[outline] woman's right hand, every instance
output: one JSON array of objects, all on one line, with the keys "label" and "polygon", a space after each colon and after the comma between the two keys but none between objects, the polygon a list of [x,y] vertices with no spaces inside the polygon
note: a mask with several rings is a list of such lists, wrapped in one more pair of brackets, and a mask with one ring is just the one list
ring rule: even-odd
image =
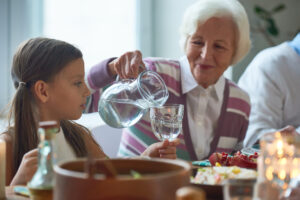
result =
[{"label": "woman's right hand", "polygon": [[[123,79],[132,78],[136,78],[140,72],[144,70],[145,68],[145,64],[144,64],[142,59],[142,55],[140,51],[136,50],[137,51],[127,52],[125,53],[118,58],[114,60],[108,64],[109,73],[112,75],[118,75]],[[142,68],[142,69],[140,68],[141,66]]]},{"label": "woman's right hand", "polygon": [[20,165],[17,172],[12,181],[10,185],[26,185],[32,178],[37,169],[38,163],[38,149],[36,148],[26,153],[23,157]]}]

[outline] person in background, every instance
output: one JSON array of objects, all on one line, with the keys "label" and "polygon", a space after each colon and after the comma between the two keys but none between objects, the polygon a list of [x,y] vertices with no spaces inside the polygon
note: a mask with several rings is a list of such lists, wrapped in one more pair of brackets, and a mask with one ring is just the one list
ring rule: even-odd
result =
[{"label": "person in background", "polygon": [[299,90],[300,86],[300,33],[298,33],[294,39],[283,43],[277,46],[268,48],[258,53],[249,65],[239,80],[238,85],[250,94],[252,110],[250,116],[250,122],[244,143],[245,146],[250,147],[254,145],[264,134],[278,131],[290,133],[300,133],[300,94]]},{"label": "person in background", "polygon": [[[177,147],[177,157],[187,160],[200,160],[206,158],[215,151],[230,153],[234,150],[240,149],[248,126],[248,118],[250,111],[249,96],[235,84],[223,76],[224,71],[231,65],[238,63],[247,53],[250,47],[249,30],[249,24],[247,15],[242,5],[236,0],[199,0],[186,9],[181,28],[181,36],[180,43],[185,56],[177,60],[162,58],[147,58],[143,59],[140,51],[127,52],[117,58],[107,59],[92,67],[87,76],[87,85],[93,93],[89,101],[86,112],[97,112],[99,98],[105,87],[113,82],[118,74],[122,78],[137,78],[139,71],[139,66],[143,66],[147,69],[157,72],[164,79],[169,91],[169,98],[166,103],[184,104],[183,134],[178,135],[182,143]],[[139,155],[150,145],[158,141],[152,131],[148,112],[137,124],[123,130],[119,152],[119,156],[128,156]]]},{"label": "person in background", "polygon": [[[84,81],[84,64],[81,51],[72,45],[62,41],[45,38],[33,38],[21,44],[15,54],[13,60],[11,73],[16,92],[12,104],[9,119],[9,127],[7,131],[0,135],[0,138],[5,140],[7,145],[6,166],[6,184],[16,185],[21,184],[26,185],[31,179],[37,168],[38,154],[37,148],[38,142],[37,130],[39,121],[57,121],[60,127],[60,130],[55,137],[54,142],[57,148],[57,161],[89,156],[96,158],[108,158],[93,138],[89,130],[71,120],[79,119],[85,107],[86,99],[91,94]],[[176,157],[176,147],[166,142],[160,142],[149,147],[142,155],[153,157]]]}]

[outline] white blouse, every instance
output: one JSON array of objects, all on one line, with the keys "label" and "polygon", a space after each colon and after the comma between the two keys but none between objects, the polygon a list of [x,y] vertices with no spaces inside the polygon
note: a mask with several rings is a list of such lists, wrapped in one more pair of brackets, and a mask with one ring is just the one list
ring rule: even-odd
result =
[{"label": "white blouse", "polygon": [[196,152],[197,158],[200,160],[208,156],[210,149],[210,144],[214,137],[214,133],[217,126],[218,121],[221,111],[223,100],[223,95],[225,84],[225,79],[222,75],[216,83],[217,84],[212,85],[205,89],[200,85],[198,85],[191,72],[188,60],[186,56],[185,56],[180,59],[181,73],[181,80],[182,90],[183,94],[187,93],[187,106],[188,120],[189,128],[194,148]]}]

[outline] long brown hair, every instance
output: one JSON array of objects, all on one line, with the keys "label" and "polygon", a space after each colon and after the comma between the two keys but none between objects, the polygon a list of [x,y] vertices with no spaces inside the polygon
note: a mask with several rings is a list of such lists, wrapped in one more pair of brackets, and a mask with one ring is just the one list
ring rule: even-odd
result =
[{"label": "long brown hair", "polygon": [[[53,80],[53,77],[57,74],[69,63],[74,60],[82,57],[81,51],[72,45],[62,41],[46,38],[33,38],[21,44],[14,56],[12,65],[11,74],[16,92],[11,104],[11,107],[9,115],[9,123],[14,122],[13,127],[9,132],[12,133],[13,139],[14,169],[14,174],[15,174],[20,164],[25,153],[37,147],[38,143],[37,128],[38,130],[38,112],[34,96],[31,89],[37,80],[42,80],[46,82]],[[83,137],[84,132],[90,132],[77,124],[64,119],[60,124],[64,132],[67,141],[73,148],[78,157],[87,155],[87,152]],[[12,127],[10,123],[8,127]]]}]

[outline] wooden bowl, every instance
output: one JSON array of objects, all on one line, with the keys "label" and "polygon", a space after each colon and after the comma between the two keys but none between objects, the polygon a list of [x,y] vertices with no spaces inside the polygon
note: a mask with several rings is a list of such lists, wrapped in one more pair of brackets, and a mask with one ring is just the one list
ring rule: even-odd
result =
[{"label": "wooden bowl", "polygon": [[[89,200],[94,199],[117,200],[142,200],[155,199],[174,200],[176,191],[180,187],[189,185],[190,183],[191,166],[188,162],[180,160],[156,159],[122,159],[96,160],[93,162],[100,166],[109,164],[113,166],[117,172],[117,176],[114,177],[105,175],[103,171],[101,171],[99,167],[91,177],[89,173],[85,172],[85,166],[86,160],[81,160],[69,161],[61,164],[55,167],[56,178],[56,182],[54,190],[54,200],[66,200],[70,199],[75,200],[83,200],[81,199]],[[136,179],[129,174],[132,169],[142,175],[141,177]]]}]

